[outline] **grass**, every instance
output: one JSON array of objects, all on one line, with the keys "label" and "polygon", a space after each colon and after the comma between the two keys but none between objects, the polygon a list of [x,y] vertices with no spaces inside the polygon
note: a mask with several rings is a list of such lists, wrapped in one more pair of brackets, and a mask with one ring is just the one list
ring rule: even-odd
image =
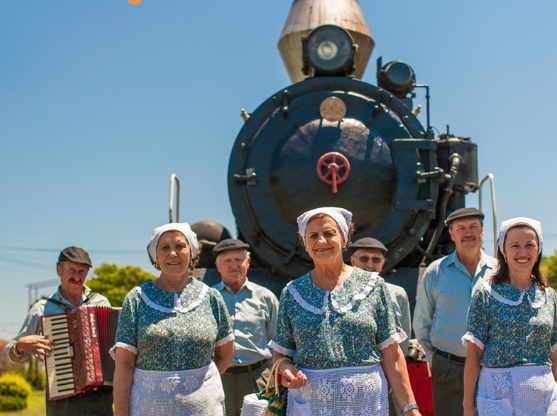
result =
[{"label": "grass", "polygon": [[20,411],[9,411],[4,412],[0,411],[0,414],[12,415],[31,416],[43,416],[46,414],[45,401],[45,390],[41,391],[33,391],[28,400],[28,408]]}]

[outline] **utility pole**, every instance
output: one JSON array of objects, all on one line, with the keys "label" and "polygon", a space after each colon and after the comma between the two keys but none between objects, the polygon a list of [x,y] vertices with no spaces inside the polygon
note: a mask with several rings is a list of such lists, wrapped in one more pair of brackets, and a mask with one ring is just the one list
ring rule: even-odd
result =
[{"label": "utility pole", "polygon": [[46,287],[50,287],[59,284],[60,280],[58,279],[52,279],[48,280],[32,283],[25,285],[28,289],[28,296],[29,308],[38,300],[38,289]]}]

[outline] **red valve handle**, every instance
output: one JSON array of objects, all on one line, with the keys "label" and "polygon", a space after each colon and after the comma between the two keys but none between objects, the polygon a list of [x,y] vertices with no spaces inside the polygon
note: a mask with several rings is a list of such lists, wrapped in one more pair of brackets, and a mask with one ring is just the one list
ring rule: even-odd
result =
[{"label": "red valve handle", "polygon": [[332,186],[332,193],[338,193],[338,185],[346,181],[350,173],[350,164],[347,158],[339,152],[328,152],[320,157],[317,163],[317,174],[320,180],[325,183]]}]

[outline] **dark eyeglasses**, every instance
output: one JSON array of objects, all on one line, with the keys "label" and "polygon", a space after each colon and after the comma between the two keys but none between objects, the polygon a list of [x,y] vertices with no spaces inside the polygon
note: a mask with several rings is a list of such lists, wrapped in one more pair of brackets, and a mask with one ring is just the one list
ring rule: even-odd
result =
[{"label": "dark eyeglasses", "polygon": [[384,257],[378,257],[360,256],[351,256],[357,258],[360,262],[364,263],[368,263],[370,260],[375,264],[380,264],[384,259]]}]

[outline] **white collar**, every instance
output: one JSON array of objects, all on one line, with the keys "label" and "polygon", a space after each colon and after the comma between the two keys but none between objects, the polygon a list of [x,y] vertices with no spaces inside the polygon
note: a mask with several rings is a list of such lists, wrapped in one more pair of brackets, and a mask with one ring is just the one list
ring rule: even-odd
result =
[{"label": "white collar", "polygon": [[524,296],[526,296],[529,304],[534,308],[539,308],[545,304],[547,299],[547,287],[543,291],[543,296],[539,300],[534,302],[531,298],[527,291],[522,291],[518,300],[514,301],[507,298],[502,295],[496,291],[488,282],[484,282],[483,285],[488,291],[493,298],[502,303],[513,306],[516,306],[522,303]]},{"label": "white collar", "polygon": [[332,298],[330,291],[325,291],[323,302],[323,306],[320,308],[312,305],[306,301],[294,286],[292,281],[287,284],[288,291],[290,292],[298,304],[304,309],[315,314],[324,314],[329,308],[329,298],[331,299],[330,304],[332,309],[337,312],[343,314],[352,309],[358,300],[365,299],[370,294],[377,282],[379,274],[376,272],[372,272],[366,285],[361,292],[355,294],[347,304],[341,307],[334,298]]}]

